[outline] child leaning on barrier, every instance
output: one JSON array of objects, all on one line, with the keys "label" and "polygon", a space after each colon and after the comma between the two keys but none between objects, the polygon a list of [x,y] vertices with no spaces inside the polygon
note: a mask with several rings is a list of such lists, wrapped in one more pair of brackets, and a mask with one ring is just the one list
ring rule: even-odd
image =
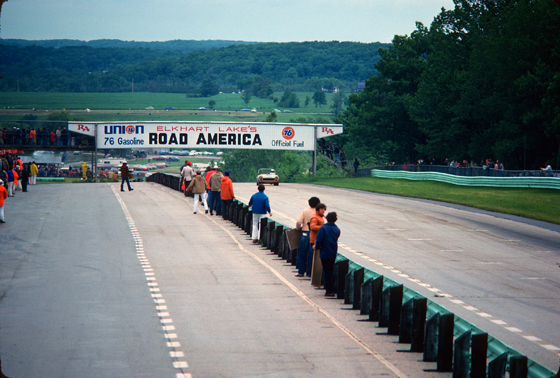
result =
[{"label": "child leaning on barrier", "polygon": [[337,212],[329,212],[326,217],[327,223],[324,224],[319,230],[315,244],[315,249],[320,251],[320,256],[324,274],[325,286],[326,291],[325,296],[328,297],[335,297],[334,282],[334,263],[336,259],[338,247],[338,242],[341,232],[339,228],[334,224],[337,220]]}]

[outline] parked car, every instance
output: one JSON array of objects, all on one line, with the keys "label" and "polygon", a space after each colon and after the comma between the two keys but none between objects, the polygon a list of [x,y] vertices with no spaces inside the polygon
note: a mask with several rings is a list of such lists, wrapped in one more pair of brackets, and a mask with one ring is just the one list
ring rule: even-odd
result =
[{"label": "parked car", "polygon": [[171,106],[167,106],[166,105],[165,110],[177,110],[175,107]]},{"label": "parked car", "polygon": [[245,111],[249,112],[252,110],[248,108],[243,108],[239,110],[241,111]]},{"label": "parked car", "polygon": [[270,168],[262,168],[258,170],[258,174],[256,180],[257,185],[264,184],[272,184],[276,186],[280,185],[279,184],[279,176],[276,174],[274,169]]},{"label": "parked car", "polygon": [[207,108],[203,107],[199,107],[198,110],[209,110]]},{"label": "parked car", "polygon": [[287,113],[293,113],[293,111],[289,110],[285,110],[282,112]]},{"label": "parked car", "polygon": [[176,162],[180,161],[180,159],[176,157],[169,157],[167,160],[171,162]]}]

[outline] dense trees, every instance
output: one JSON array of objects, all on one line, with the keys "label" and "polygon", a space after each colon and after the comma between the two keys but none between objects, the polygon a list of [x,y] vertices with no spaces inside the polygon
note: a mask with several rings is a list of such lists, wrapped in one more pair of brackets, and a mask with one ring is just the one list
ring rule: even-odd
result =
[{"label": "dense trees", "polygon": [[216,83],[221,91],[228,92],[251,89],[254,96],[267,99],[276,90],[314,90],[342,87],[348,92],[354,89],[359,78],[364,78],[377,73],[374,65],[380,58],[378,48],[384,45],[378,43],[326,42],[237,44],[218,48],[200,49],[185,53],[185,49],[171,49],[172,44],[161,49],[161,45],[134,43],[116,43],[120,41],[100,45],[114,45],[127,47],[97,47],[98,45],[55,47],[3,45],[0,66],[1,78],[0,91],[39,91],[114,92],[131,91],[134,80],[134,91],[200,93],[202,81],[208,79]]},{"label": "dense trees", "polygon": [[339,120],[346,125],[344,141],[357,149],[367,146],[379,157],[400,162],[436,157],[463,160],[490,158],[502,160],[509,169],[537,168],[549,160],[556,160],[560,138],[560,12],[557,5],[548,0],[456,0],[454,9],[441,11],[428,29],[419,23],[411,36],[395,36],[392,47],[380,51],[382,58],[376,65],[380,75],[368,79],[364,92],[350,96],[350,104]]}]

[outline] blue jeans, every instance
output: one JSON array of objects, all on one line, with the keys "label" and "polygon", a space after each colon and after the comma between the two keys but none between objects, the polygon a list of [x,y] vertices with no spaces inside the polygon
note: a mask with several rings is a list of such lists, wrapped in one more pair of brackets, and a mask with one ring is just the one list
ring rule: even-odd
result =
[{"label": "blue jeans", "polygon": [[228,213],[230,204],[233,203],[233,200],[221,200],[221,206],[222,216],[226,219],[230,218]]},{"label": "blue jeans", "polygon": [[298,274],[302,274],[306,273],[309,277],[311,273],[313,258],[313,250],[309,242],[310,240],[309,232],[302,232],[300,240],[298,254]]},{"label": "blue jeans", "polygon": [[209,194],[209,202],[208,204],[209,208],[209,212],[212,214],[215,210],[216,214],[221,214],[221,195],[219,191],[210,191]]},{"label": "blue jeans", "polygon": [[130,183],[129,181],[128,174],[126,177],[122,177],[121,187],[121,191],[125,189],[122,188],[124,187],[124,183],[126,182],[128,187],[129,192],[131,189]]}]

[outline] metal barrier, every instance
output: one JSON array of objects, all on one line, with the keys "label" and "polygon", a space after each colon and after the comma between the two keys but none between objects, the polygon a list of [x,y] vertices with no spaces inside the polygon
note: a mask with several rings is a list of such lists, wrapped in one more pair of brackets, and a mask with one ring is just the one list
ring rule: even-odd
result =
[{"label": "metal barrier", "polygon": [[556,189],[560,189],[560,177],[534,176],[523,176],[519,177],[515,176],[496,177],[492,176],[459,176],[451,174],[435,172],[424,172],[394,171],[371,169],[371,177],[404,179],[413,180],[426,180],[443,182],[456,185],[469,186],[499,187],[506,188],[533,188]]},{"label": "metal barrier", "polygon": [[[334,276],[338,299],[344,299],[344,303],[368,316],[370,321],[378,321],[378,327],[388,327],[387,335],[399,335],[399,342],[411,344],[411,352],[423,353],[423,361],[437,362],[437,372],[453,372],[453,377],[485,377],[488,370],[488,378],[504,378],[504,371],[509,371],[509,376],[517,378],[549,378],[556,374],[552,370],[530,359],[463,319],[450,312],[442,306],[428,299],[417,292],[362,266],[339,253],[335,262]],[[276,253],[286,259],[294,256],[293,251],[287,251],[289,243],[281,242],[290,228],[264,216],[261,220],[260,240],[267,249],[275,248]],[[250,218],[251,228],[239,220],[236,214],[249,214],[249,207],[235,198],[229,212],[230,220],[249,233],[252,227],[252,215]],[[159,183],[177,190],[179,177],[159,173],[149,176],[147,181]]]}]

